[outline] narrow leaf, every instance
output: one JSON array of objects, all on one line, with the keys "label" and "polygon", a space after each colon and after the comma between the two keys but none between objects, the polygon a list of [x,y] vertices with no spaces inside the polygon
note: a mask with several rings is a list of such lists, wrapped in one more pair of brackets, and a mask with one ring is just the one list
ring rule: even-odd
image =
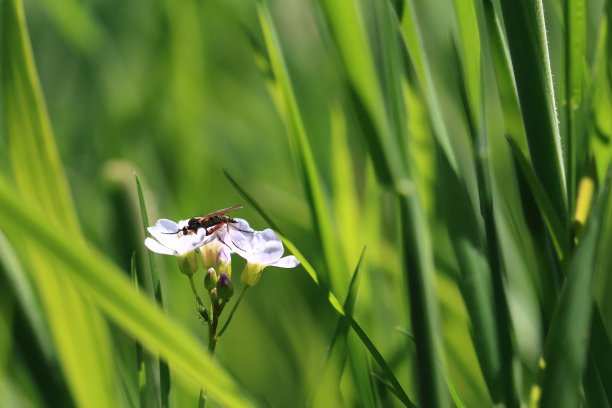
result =
[{"label": "narrow leaf", "polygon": [[526,179],[538,207],[541,215],[546,225],[555,245],[559,258],[563,260],[566,256],[567,246],[564,239],[565,235],[563,225],[556,212],[540,180],[518,146],[511,138],[507,138],[512,150],[512,151],[522,173]]},{"label": "narrow leaf", "polygon": [[[159,362],[159,389],[152,392],[157,391],[160,397],[162,407],[169,407],[170,373],[169,368],[166,362],[160,359]],[[164,309],[161,284],[159,278],[158,268],[155,254],[151,251],[146,251],[148,254],[150,269],[150,277],[156,302],[160,309]],[[147,237],[147,227],[150,225],[143,192],[139,178],[135,175],[135,179],[138,195],[144,234]],[[157,388],[157,382],[150,378],[149,384],[154,388]],[[152,356],[146,360],[149,362],[155,361]],[[146,373],[151,373],[155,371],[149,368]]]},{"label": "narrow leaf", "polygon": [[[567,211],[567,187],[555,101],[542,0],[527,1],[501,0],[502,9],[514,74],[532,162],[537,177],[555,213],[563,232],[565,232],[568,218]],[[565,247],[565,238],[558,243]],[[566,237],[565,233],[554,238]]]},{"label": "narrow leaf", "polygon": [[584,237],[571,258],[566,280],[548,333],[544,355],[546,367],[542,384],[541,407],[569,407],[578,406],[580,401],[580,385],[583,371],[586,365],[589,324],[594,302],[591,295],[591,284],[602,225],[606,225],[606,217],[610,202],[610,180],[612,176],[612,170],[609,169],[607,176],[591,215]]},{"label": "narrow leaf", "polygon": [[279,111],[284,113],[289,135],[293,140],[299,154],[299,167],[303,176],[307,196],[318,233],[320,237],[329,275],[327,278],[335,290],[344,290],[348,281],[342,255],[334,229],[334,221],[331,215],[324,189],[317,167],[297,100],[293,88],[292,82],[284,60],[283,54],[273,22],[265,2],[258,5],[257,10],[259,19],[275,79],[281,95],[282,106]]}]

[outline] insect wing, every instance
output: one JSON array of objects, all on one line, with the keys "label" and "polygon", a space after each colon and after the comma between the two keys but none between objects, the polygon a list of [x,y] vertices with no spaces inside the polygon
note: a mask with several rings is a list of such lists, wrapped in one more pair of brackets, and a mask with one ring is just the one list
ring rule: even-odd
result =
[{"label": "insect wing", "polygon": [[237,205],[233,206],[218,210],[210,213],[200,218],[205,219],[221,216],[238,209],[243,208],[241,205]]}]

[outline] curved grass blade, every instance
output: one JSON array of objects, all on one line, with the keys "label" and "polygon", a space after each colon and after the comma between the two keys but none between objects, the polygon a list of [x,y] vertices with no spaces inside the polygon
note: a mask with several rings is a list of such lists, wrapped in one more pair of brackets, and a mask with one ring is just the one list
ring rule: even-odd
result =
[{"label": "curved grass blade", "polygon": [[[366,347],[383,372],[384,378],[391,383],[396,390],[398,394],[402,396],[401,401],[408,406],[414,406],[414,404],[407,395],[403,389],[382,355],[357,322],[352,317],[347,316],[343,306],[334,293],[326,287],[324,283],[320,280],[316,271],[294,244],[285,237],[279,234],[286,248],[295,256],[300,260],[302,266],[312,280],[328,294],[328,301],[337,313],[344,317]],[[265,220],[270,218],[252,196],[241,187],[233,181],[232,183],[237,190],[260,214]],[[226,176],[232,180],[230,176],[226,174]]]},{"label": "curved grass blade", "polygon": [[[170,376],[170,372],[167,363],[160,359],[159,362],[159,389],[156,390],[160,397],[162,407],[169,407],[169,395],[171,383]],[[164,309],[161,285],[159,278],[157,262],[155,254],[151,251],[146,251],[148,255],[150,267],[150,276],[154,293],[155,300],[160,309]],[[149,220],[141,184],[137,175],[134,175],[136,184],[140,208],[144,235],[147,236],[147,226],[149,226]],[[153,388],[157,388],[157,382],[151,378],[149,382]],[[152,372],[148,368],[147,373]]]},{"label": "curved grass blade", "polygon": [[266,3],[267,2],[257,4],[257,11],[272,69],[280,97],[276,99],[282,104],[278,110],[284,115],[289,134],[293,141],[299,155],[299,168],[303,176],[306,192],[310,207],[322,245],[328,270],[326,278],[335,290],[344,290],[348,282],[344,260],[333,228],[334,224],[327,201],[324,188],[319,174],[298,103],[294,92],[292,82],[284,58],[276,30]]},{"label": "curved grass blade", "polygon": [[612,166],[609,170],[596,203],[592,211],[584,236],[569,262],[569,269],[548,334],[544,354],[546,366],[543,379],[541,407],[579,406],[580,400],[580,386],[583,370],[586,366],[588,333],[594,303],[591,293],[591,283],[602,229],[602,225],[606,225],[606,215],[611,204],[610,183],[612,176]]},{"label": "curved grass blade", "polygon": [[563,238],[559,243],[563,247],[567,246],[566,233],[568,223],[567,194],[566,177],[558,123],[544,18],[542,0],[527,1],[501,0],[503,16],[516,84],[532,162],[534,170],[558,219],[563,234],[555,238]]},{"label": "curved grass blade", "polygon": [[[346,348],[344,345],[350,327],[346,319],[342,316],[340,316],[337,323],[331,340],[328,346],[327,354],[318,380],[314,385],[310,400],[312,400],[324,379],[331,377],[330,373],[332,366],[330,363],[334,353],[340,361],[337,365],[340,372],[336,373],[339,377],[346,362]],[[364,246],[350,282],[347,294],[343,307],[343,309],[347,316],[352,316],[356,300],[356,296],[358,288],[357,282],[363,259],[365,252]]]},{"label": "curved grass blade", "polygon": [[[45,223],[72,236],[73,241],[82,242],[76,214],[54,140],[50,122],[35,67],[33,55],[26,27],[22,2],[18,0],[7,0],[2,3],[0,51],[0,86],[2,90],[3,114],[13,171],[20,199],[28,203],[33,214],[44,214]],[[116,406],[118,402],[118,383],[115,379],[111,340],[106,323],[96,308],[79,294],[73,283],[61,276],[52,253],[46,259],[41,256],[36,245],[28,241],[31,235],[19,233],[18,240],[23,242],[30,255],[27,271],[32,273],[32,281],[37,287],[53,340],[58,351],[57,356],[76,403],[83,406],[98,404],[106,406]]]},{"label": "curved grass blade", "polygon": [[567,246],[564,238],[565,234],[562,222],[558,217],[554,207],[550,200],[550,198],[546,193],[541,181],[536,175],[528,160],[513,139],[507,138],[519,167],[527,182],[534,197],[543,219],[553,240],[559,259],[565,259],[567,255]]},{"label": "curved grass blade", "polygon": [[136,294],[130,283],[119,269],[96,251],[64,234],[34,215],[30,204],[20,201],[17,194],[0,177],[0,227],[10,232],[19,231],[20,236],[30,239],[37,247],[39,254],[52,255],[51,260],[57,260],[62,266],[52,270],[64,282],[69,282],[101,309],[115,323],[131,334],[150,350],[158,352],[176,371],[178,378],[194,380],[207,387],[211,395],[219,402],[230,407],[252,406],[252,403],[241,388],[224,369],[212,361],[205,351],[205,347],[194,339],[190,333],[172,321],[141,295]]}]

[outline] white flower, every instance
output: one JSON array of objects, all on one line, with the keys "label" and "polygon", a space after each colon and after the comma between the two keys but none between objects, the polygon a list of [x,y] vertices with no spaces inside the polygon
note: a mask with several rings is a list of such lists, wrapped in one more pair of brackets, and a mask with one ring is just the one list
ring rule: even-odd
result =
[{"label": "white flower", "polygon": [[161,254],[177,256],[183,256],[214,239],[214,235],[207,236],[205,228],[200,228],[197,232],[185,235],[180,230],[188,224],[188,220],[182,220],[177,223],[166,219],[159,219],[155,225],[146,229],[154,238],[146,238],[144,244],[152,251]]},{"label": "white flower", "polygon": [[[241,233],[242,241],[237,235],[232,237],[232,242],[227,244],[232,246],[233,251],[245,259],[247,263],[242,273],[241,280],[243,284],[251,286],[257,283],[261,275],[263,269],[268,266],[284,268],[293,268],[300,264],[298,260],[295,256],[290,256],[282,257],[284,250],[282,242],[272,229],[267,229],[263,231],[256,231],[248,233]],[[240,242],[236,242],[233,238],[237,238]]]}]

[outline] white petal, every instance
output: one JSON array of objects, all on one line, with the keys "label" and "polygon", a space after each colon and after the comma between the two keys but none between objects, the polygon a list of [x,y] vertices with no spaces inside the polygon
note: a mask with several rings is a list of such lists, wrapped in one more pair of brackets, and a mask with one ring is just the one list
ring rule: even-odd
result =
[{"label": "white petal", "polygon": [[174,249],[177,245],[176,242],[178,234],[179,229],[177,224],[170,220],[164,219],[159,219],[154,226],[146,228],[150,234],[159,242],[166,247]]},{"label": "white petal", "polygon": [[175,239],[172,247],[179,255],[183,255],[205,244],[211,240],[211,236],[206,236],[205,229],[199,229],[196,234],[190,234],[186,235],[178,234],[174,235]]},{"label": "white petal", "polygon": [[150,227],[156,229],[161,232],[168,233],[175,233],[180,229],[178,225],[178,224],[173,221],[166,219],[159,219],[154,226],[155,227]]},{"label": "white petal", "polygon": [[271,266],[283,268],[293,268],[299,265],[300,263],[298,259],[295,256],[291,255],[282,258],[275,263],[270,265]]},{"label": "white petal", "polygon": [[245,257],[249,262],[258,264],[267,265],[275,263],[282,257],[284,250],[282,243],[273,231],[269,229],[265,229],[267,230],[255,232],[251,244],[252,248]]},{"label": "white petal", "polygon": [[173,251],[160,244],[160,243],[151,238],[146,238],[144,242],[145,246],[151,250],[152,251],[160,254],[171,255],[175,255]]},{"label": "white petal", "polygon": [[241,232],[254,232],[254,230],[252,229],[247,221],[241,218],[235,218],[233,219],[237,222],[230,225],[235,229],[241,230]]}]

